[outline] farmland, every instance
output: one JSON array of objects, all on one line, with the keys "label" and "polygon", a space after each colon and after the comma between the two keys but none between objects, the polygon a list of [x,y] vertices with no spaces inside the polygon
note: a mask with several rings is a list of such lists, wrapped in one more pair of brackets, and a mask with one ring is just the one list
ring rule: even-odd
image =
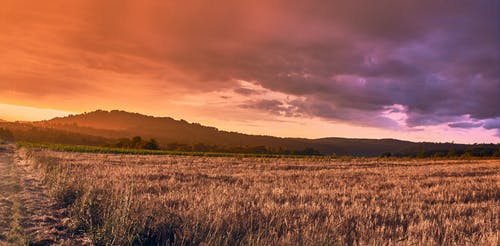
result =
[{"label": "farmland", "polygon": [[66,227],[76,235],[84,234],[96,245],[162,244],[187,245],[312,245],[399,244],[403,245],[420,244],[498,245],[500,236],[500,217],[498,209],[500,198],[500,162],[496,160],[479,160],[352,158],[337,159],[328,157],[294,158],[273,158],[230,156],[130,155],[120,154],[63,152],[44,149],[22,147],[15,151],[15,161],[28,164],[41,177],[48,192],[60,208],[66,209],[70,221]]}]

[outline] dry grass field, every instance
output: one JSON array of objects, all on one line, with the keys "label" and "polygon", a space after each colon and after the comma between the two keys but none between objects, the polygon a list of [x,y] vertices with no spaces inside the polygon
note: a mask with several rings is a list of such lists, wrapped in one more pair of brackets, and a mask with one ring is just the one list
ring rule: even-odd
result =
[{"label": "dry grass field", "polygon": [[87,233],[96,245],[169,245],[409,245],[500,245],[500,240],[500,160],[465,160],[397,159],[264,158],[117,155],[58,152],[25,148],[17,151],[17,159],[26,160],[39,171],[59,205],[68,209],[71,220],[71,231]]}]

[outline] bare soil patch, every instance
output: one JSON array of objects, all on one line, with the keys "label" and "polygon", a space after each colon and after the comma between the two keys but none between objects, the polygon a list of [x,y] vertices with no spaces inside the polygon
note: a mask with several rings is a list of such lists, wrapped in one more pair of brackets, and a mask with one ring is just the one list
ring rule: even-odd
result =
[{"label": "bare soil patch", "polygon": [[76,235],[68,230],[68,223],[67,210],[58,208],[54,199],[49,196],[47,187],[43,182],[41,174],[35,170],[23,155],[26,153],[17,151],[14,146],[10,145],[0,146],[0,245],[85,245],[88,241],[81,235]]}]

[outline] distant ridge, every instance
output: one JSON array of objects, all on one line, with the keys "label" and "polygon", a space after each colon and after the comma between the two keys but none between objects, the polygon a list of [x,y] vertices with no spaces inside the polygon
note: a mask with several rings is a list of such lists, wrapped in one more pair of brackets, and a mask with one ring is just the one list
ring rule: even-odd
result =
[{"label": "distant ridge", "polygon": [[255,145],[278,146],[290,146],[294,148],[304,148],[304,142],[293,139],[288,139],[266,136],[249,135],[235,132],[221,131],[214,127],[204,126],[198,123],[189,123],[184,120],[175,120],[169,117],[156,117],[123,111],[117,110],[108,111],[100,110],[92,112],[56,118],[46,121],[34,122],[35,125],[39,126],[55,128],[70,131],[113,138],[133,137],[138,135],[145,138],[155,138],[161,143],[169,143],[173,142],[190,144],[199,143],[213,144],[231,146]]},{"label": "distant ridge", "polygon": [[63,117],[57,117],[53,119],[39,122],[37,123],[60,124],[76,124],[82,127],[88,127],[97,129],[116,130],[124,130],[141,126],[151,126],[155,124],[167,123],[167,124],[175,122],[175,120],[169,117],[156,117],[150,116],[118,110],[107,111],[103,110],[96,110],[96,111],[74,115],[71,115]]},{"label": "distant ridge", "polygon": [[324,154],[331,154],[361,156],[377,156],[385,152],[402,153],[413,151],[417,149],[447,149],[466,146],[448,143],[443,144],[431,143],[418,143],[393,139],[358,139],[333,137],[316,139],[296,138],[285,138],[269,136],[251,135],[234,132],[223,131],[216,128],[195,123],[190,123],[184,120],[178,120],[168,117],[157,117],[117,110],[107,111],[101,110],[91,112],[55,118],[50,120],[30,123],[35,127],[46,129],[53,129],[58,131],[79,134],[95,142],[100,138],[111,139],[130,138],[136,136],[140,136],[146,139],[155,138],[162,146],[171,143],[194,144],[198,143],[211,144],[221,146],[263,146],[296,150],[307,148],[313,148]]}]

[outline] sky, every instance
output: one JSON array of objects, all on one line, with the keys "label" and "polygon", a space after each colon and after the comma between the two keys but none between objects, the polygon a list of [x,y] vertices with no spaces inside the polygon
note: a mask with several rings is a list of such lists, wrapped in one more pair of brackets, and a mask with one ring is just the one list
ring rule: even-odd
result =
[{"label": "sky", "polygon": [[482,0],[468,1],[423,0],[415,1],[387,0],[326,1],[260,0],[177,1],[169,0],[77,0],[69,1],[1,0],[0,21],[0,118],[6,120],[38,120],[99,109],[118,109],[158,116],[168,116],[232,131],[288,137],[319,137],[394,138],[415,141],[470,143],[498,143],[500,139],[500,41],[500,7],[498,1]]}]

